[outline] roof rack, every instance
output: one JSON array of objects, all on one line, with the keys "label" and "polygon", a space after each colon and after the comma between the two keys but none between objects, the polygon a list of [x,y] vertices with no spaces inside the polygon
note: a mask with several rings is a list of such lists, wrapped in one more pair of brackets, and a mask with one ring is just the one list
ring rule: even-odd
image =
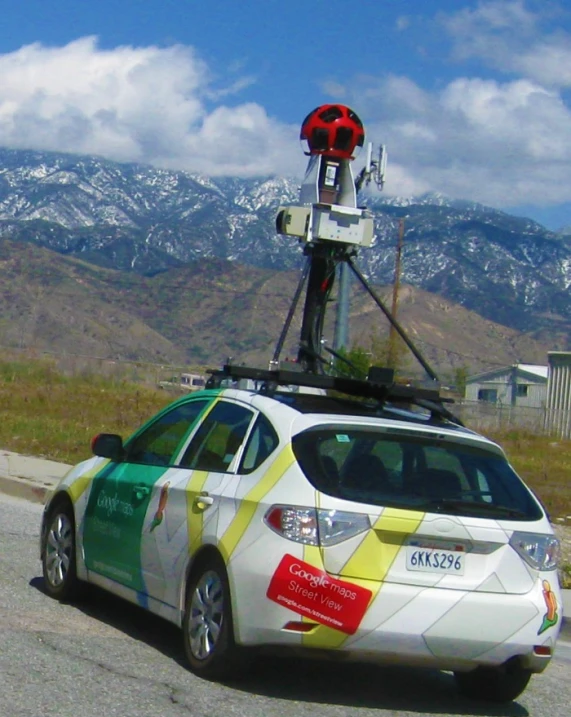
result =
[{"label": "roof rack", "polygon": [[209,370],[210,378],[207,383],[208,388],[220,387],[228,379],[236,381],[248,379],[260,384],[256,390],[265,394],[272,394],[278,391],[280,386],[294,386],[337,391],[354,397],[375,399],[382,404],[389,402],[393,404],[412,404],[422,407],[431,412],[431,417],[445,418],[462,426],[462,422],[444,407],[443,403],[453,403],[453,399],[440,396],[440,386],[432,387],[394,383],[394,369],[372,367],[366,379],[359,379],[309,373],[278,368],[270,370],[226,364],[222,368]]}]

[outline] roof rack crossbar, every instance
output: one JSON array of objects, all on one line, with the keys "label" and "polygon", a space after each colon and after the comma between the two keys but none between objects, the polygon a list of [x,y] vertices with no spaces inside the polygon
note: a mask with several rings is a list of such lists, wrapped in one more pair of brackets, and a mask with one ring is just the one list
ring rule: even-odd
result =
[{"label": "roof rack crossbar", "polygon": [[225,378],[234,380],[247,379],[266,384],[266,391],[268,386],[276,387],[281,386],[299,386],[336,391],[358,397],[371,398],[384,402],[389,401],[417,403],[422,400],[438,404],[451,401],[441,397],[438,388],[429,388],[394,383],[391,371],[383,371],[383,377],[391,377],[391,380],[376,381],[308,373],[281,369],[270,370],[227,364],[221,369],[214,369],[207,372],[212,376],[209,380],[209,386],[214,387],[220,386]]}]

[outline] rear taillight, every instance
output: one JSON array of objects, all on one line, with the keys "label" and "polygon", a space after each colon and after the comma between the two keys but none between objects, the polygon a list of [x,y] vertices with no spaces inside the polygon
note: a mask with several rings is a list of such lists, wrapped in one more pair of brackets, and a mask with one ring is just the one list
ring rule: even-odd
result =
[{"label": "rear taillight", "polygon": [[264,518],[265,523],[274,531],[286,539],[305,544],[325,547],[335,545],[370,529],[370,522],[368,516],[363,514],[332,510],[310,509],[293,506],[275,505],[268,510]]},{"label": "rear taillight", "polygon": [[509,542],[512,547],[522,558],[525,562],[533,568],[539,570],[553,570],[557,568],[560,550],[560,545],[559,541],[555,536],[548,534],[538,534],[515,531],[512,535]]},{"label": "rear taillight", "polygon": [[320,544],[326,547],[337,544],[368,530],[371,528],[369,517],[364,514],[332,510],[317,510],[318,520],[319,536]]}]

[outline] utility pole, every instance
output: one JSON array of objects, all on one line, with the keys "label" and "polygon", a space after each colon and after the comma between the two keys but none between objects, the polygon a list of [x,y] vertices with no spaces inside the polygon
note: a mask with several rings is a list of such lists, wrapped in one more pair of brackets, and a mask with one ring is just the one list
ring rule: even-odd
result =
[{"label": "utility pole", "polygon": [[334,342],[333,348],[337,351],[346,350],[349,348],[349,327],[348,323],[349,311],[350,281],[349,267],[344,262],[338,265],[339,281],[339,286],[337,304],[336,320]]},{"label": "utility pole", "polygon": [[[395,263],[395,270],[393,288],[392,305],[391,312],[393,317],[396,318],[398,309],[398,304],[400,284],[401,266],[401,259],[404,235],[404,218],[400,218]],[[395,368],[397,357],[396,345],[397,341],[396,331],[393,325],[391,324],[389,336],[389,340],[388,361],[389,367]]]}]

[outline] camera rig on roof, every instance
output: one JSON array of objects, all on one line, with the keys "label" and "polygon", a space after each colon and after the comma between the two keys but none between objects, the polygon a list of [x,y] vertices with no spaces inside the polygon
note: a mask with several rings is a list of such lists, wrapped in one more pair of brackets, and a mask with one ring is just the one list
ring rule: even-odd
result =
[{"label": "camera rig on roof", "polygon": [[[398,403],[413,403],[437,412],[439,416],[459,422],[442,404],[453,401],[441,397],[438,376],[353,262],[359,247],[370,247],[374,237],[373,219],[366,209],[357,206],[357,190],[373,178],[380,189],[383,185],[386,166],[386,150],[382,145],[377,160],[373,160],[372,144],[368,147],[366,164],[355,181],[350,164],[356,148],[363,146],[365,134],[363,124],[355,112],[343,105],[322,105],[309,114],[301,126],[300,139],[307,144],[308,165],[300,191],[298,204],[279,207],[275,227],[279,234],[298,237],[303,246],[306,262],[267,371],[228,364],[220,371],[212,371],[209,385],[215,386],[226,380],[248,379],[260,383],[265,392],[286,385],[338,391],[356,396]],[[329,362],[322,354],[322,336],[326,310],[338,265],[346,264],[381,310],[427,374],[429,386],[403,385],[395,382],[393,369],[372,367],[366,379],[354,379],[326,374]],[[280,369],[280,355],[306,281],[307,286],[297,359],[294,370]],[[351,363],[337,352],[328,348],[341,362]]]}]

